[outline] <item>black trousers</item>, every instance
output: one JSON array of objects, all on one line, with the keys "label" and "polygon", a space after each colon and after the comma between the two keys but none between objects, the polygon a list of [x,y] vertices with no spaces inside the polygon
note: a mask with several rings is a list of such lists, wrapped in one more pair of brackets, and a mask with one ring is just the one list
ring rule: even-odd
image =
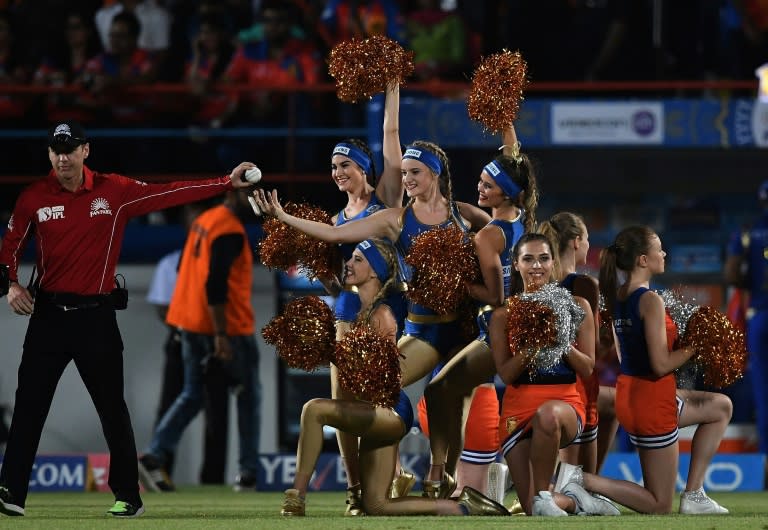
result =
[{"label": "black trousers", "polygon": [[[138,482],[137,451],[129,413],[124,397],[123,364],[123,346],[113,308],[106,306],[65,311],[53,305],[38,303],[30,319],[18,374],[18,383],[8,442],[0,475],[0,483],[9,489],[17,504],[25,506],[30,476],[45,421],[48,415],[57,385],[66,366],[73,361],[95,406],[110,453],[109,485],[117,500],[135,503],[140,502]],[[90,421],[85,412],[81,421]]]}]

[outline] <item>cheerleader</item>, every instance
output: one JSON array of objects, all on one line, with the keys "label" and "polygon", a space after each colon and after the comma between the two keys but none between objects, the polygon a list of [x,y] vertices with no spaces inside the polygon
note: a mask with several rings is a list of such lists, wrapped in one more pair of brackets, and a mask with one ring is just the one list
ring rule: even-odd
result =
[{"label": "cheerleader", "polygon": [[[507,509],[467,487],[457,500],[437,500],[414,497],[389,498],[389,489],[392,481],[400,440],[410,429],[413,422],[413,410],[406,394],[400,389],[398,402],[392,407],[377,406],[368,401],[349,398],[339,399],[313,399],[306,403],[302,412],[294,487],[286,490],[281,512],[282,516],[305,516],[307,490],[323,445],[323,428],[327,425],[346,432],[360,439],[359,459],[361,503],[367,515],[508,515]],[[380,240],[369,239],[358,244],[345,268],[345,282],[357,287],[362,306],[355,325],[368,325],[383,338],[394,343],[397,332],[396,318],[385,300],[397,280],[397,261],[394,249],[388,244]]]},{"label": "cheerleader", "polygon": [[482,283],[468,285],[469,295],[481,305],[478,320],[480,334],[475,340],[453,356],[425,388],[424,399],[430,434],[431,466],[422,488],[426,494],[437,497],[450,495],[449,487],[458,467],[461,471],[458,482],[486,492],[489,465],[496,461],[499,444],[498,435],[499,403],[493,379],[496,372],[488,341],[488,324],[492,312],[510,295],[511,273],[511,250],[523,233],[532,231],[536,224],[535,214],[538,201],[538,187],[533,166],[528,156],[521,152],[513,125],[503,133],[503,153],[487,164],[481,173],[478,185],[478,205],[492,210],[492,220],[473,238],[482,276]]},{"label": "cheerleader", "polygon": [[[490,326],[490,344],[498,374],[507,386],[505,390],[499,427],[502,451],[506,460],[522,506],[528,515],[560,516],[574,513],[618,515],[618,510],[607,501],[593,497],[577,504],[570,496],[574,494],[571,487],[564,489],[562,494],[551,494],[549,488],[559,449],[572,443],[580,435],[585,419],[585,409],[576,385],[576,374],[589,378],[594,366],[595,328],[590,306],[582,297],[573,297],[562,288],[545,291],[552,280],[556,256],[547,237],[537,233],[529,233],[522,236],[513,249],[513,263],[517,285],[512,291],[526,294],[549,292],[567,297],[567,303],[559,299],[552,304],[567,305],[564,309],[583,318],[573,317],[571,325],[575,327],[576,342],[565,346],[565,354],[545,363],[538,359],[545,351],[511,351],[510,334],[520,331],[509,328],[508,313],[517,301],[511,297],[506,306],[494,310]],[[544,330],[526,329],[526,334],[533,337]],[[565,326],[565,322],[557,322],[558,327]]]},{"label": "cheerleader", "polygon": [[[372,152],[365,142],[355,139],[346,139],[335,145],[331,155],[332,178],[339,190],[347,194],[347,205],[331,219],[336,226],[364,218],[384,208],[402,206],[403,186],[400,176],[400,162],[402,154],[399,137],[399,85],[394,83],[387,86],[385,98],[382,147],[384,162],[384,168],[377,185],[373,184],[376,171]],[[335,279],[321,279],[328,291],[337,296],[334,306],[337,340],[341,339],[357,316],[361,305],[358,296],[352,285],[342,285]],[[347,476],[349,491],[345,515],[362,515],[362,508],[357,501],[351,486],[359,483],[359,474],[356,467],[358,439],[338,430],[336,434],[340,454]],[[333,398],[342,397],[342,392],[338,384],[336,365],[330,364],[331,394]],[[399,303],[393,298],[392,310],[401,322],[405,311],[404,298],[399,297],[403,300]],[[353,243],[340,244],[343,261],[349,260],[355,247]]]},{"label": "cheerleader", "polygon": [[[597,281],[590,276],[576,272],[577,266],[585,265],[589,247],[589,233],[582,217],[570,212],[559,212],[540,224],[538,231],[554,242],[558,253],[556,276],[562,286],[570,291],[573,295],[583,297],[589,304],[595,326],[595,335],[596,339],[595,352],[599,351],[599,291]],[[597,464],[598,413],[597,406],[599,384],[598,373],[594,371],[587,379],[577,376],[577,386],[585,406],[586,415],[584,427],[579,437],[570,445],[561,451],[561,460],[573,464],[581,464],[584,470],[592,473],[596,472]]]},{"label": "cheerleader", "polygon": [[[648,287],[653,276],[664,273],[666,255],[659,236],[647,226],[632,226],[621,231],[613,243],[602,252],[599,283],[612,323],[616,346],[621,365],[621,372],[616,382],[615,407],[618,420],[638,449],[643,479],[643,486],[628,481],[612,479],[584,472],[579,467],[564,463],[559,466],[555,481],[554,491],[576,484],[591,492],[598,493],[641,513],[662,514],[671,513],[679,460],[678,427],[699,424],[693,442],[690,468],[686,489],[681,496],[679,511],[685,514],[720,514],[729,512],[705,494],[703,484],[706,468],[717,449],[730,417],[732,405],[727,397],[721,394],[676,389],[675,370],[685,363],[695,352],[689,347],[672,350],[677,334],[677,328],[665,308],[662,297]],[[626,273],[626,280],[619,286],[617,271]]]},{"label": "cheerleader", "polygon": [[[406,282],[410,279],[410,267],[403,262],[415,237],[427,231],[454,225],[464,230],[478,230],[487,224],[490,218],[482,209],[466,203],[454,201],[452,197],[449,161],[443,150],[433,142],[415,141],[405,149],[402,160],[401,175],[409,201],[405,207],[385,209],[357,221],[338,226],[333,226],[289,215],[282,209],[275,190],[269,194],[260,189],[254,191],[256,202],[265,214],[274,216],[282,222],[317,239],[333,243],[352,243],[370,237],[385,238],[395,243],[401,263],[400,278]],[[402,355],[401,366],[403,387],[410,385],[430,373],[439,362],[446,359],[463,345],[456,312],[442,315],[426,307],[410,301],[403,334],[397,343]]]}]

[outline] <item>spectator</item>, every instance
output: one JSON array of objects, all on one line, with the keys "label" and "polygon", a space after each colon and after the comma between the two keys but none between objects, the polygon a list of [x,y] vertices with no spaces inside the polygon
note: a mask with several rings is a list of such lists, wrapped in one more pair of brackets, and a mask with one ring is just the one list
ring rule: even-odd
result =
[{"label": "spectator", "polygon": [[[247,83],[254,86],[265,84],[275,85],[296,83],[312,85],[319,81],[320,71],[320,60],[318,52],[306,42],[291,36],[291,12],[289,7],[278,1],[266,2],[260,15],[264,26],[263,40],[247,42],[239,45],[235,54],[224,75],[225,81],[235,83]],[[235,111],[247,121],[282,125],[286,124],[285,107],[286,94],[258,90],[250,92],[247,98],[241,96],[237,104],[218,119],[225,123],[234,118]]]},{"label": "spectator", "polygon": [[420,80],[429,80],[434,78],[451,79],[459,79],[468,65],[467,33],[463,22],[456,12],[447,11],[440,8],[441,0],[417,0],[415,9],[407,13],[405,22],[406,38],[409,48],[414,51],[415,76]]},{"label": "spectator", "polygon": [[184,386],[181,393],[155,429],[149,448],[139,460],[139,475],[145,487],[159,492],[174,489],[166,473],[166,454],[175,451],[183,431],[203,407],[205,384],[215,377],[233,387],[237,396],[240,443],[239,473],[234,486],[237,491],[255,488],[258,463],[258,438],[260,397],[258,378],[258,351],[254,335],[255,322],[251,298],[252,272],[252,253],[242,219],[251,209],[243,193],[227,193],[224,204],[208,209],[195,219],[190,230],[180,263],[177,285],[169,307],[166,322],[181,329],[182,353],[184,364]]},{"label": "spectator", "polygon": [[138,46],[142,49],[153,52],[166,52],[170,45],[171,18],[169,12],[155,0],[119,0],[115,2],[110,2],[96,12],[94,19],[103,48],[108,51],[113,51],[110,35],[113,20],[116,15],[123,12],[129,12],[135,14],[140,23],[141,29],[138,38]]},{"label": "spectator", "polygon": [[[88,61],[100,53],[101,47],[93,25],[91,16],[79,11],[73,11],[66,16],[63,39],[52,39],[47,53],[39,65],[34,75],[35,84],[55,87],[74,86],[83,89],[82,82]],[[94,114],[81,105],[82,94],[78,92],[52,92],[47,98],[47,114],[50,121],[62,121],[73,118],[81,123],[94,121]]]},{"label": "spectator", "polygon": [[[291,36],[292,10],[288,4],[274,0],[263,3],[260,17],[264,25],[263,39],[240,44],[223,77],[223,83],[246,84],[254,88],[248,92],[240,91],[233,93],[227,109],[211,122],[214,127],[234,124],[265,127],[308,126],[312,116],[316,114],[310,108],[315,98],[302,93],[278,91],[258,87],[301,85],[310,86],[319,83],[321,61],[318,51],[308,42]],[[228,142],[219,146],[217,153],[221,164],[228,165],[230,160],[252,150],[252,143],[249,138],[246,142]],[[264,150],[274,154],[275,158],[264,160],[266,167],[284,165],[284,139],[262,142]],[[305,161],[311,160],[310,147],[304,147]]]},{"label": "spectator", "polygon": [[193,98],[196,110],[192,119],[195,124],[210,125],[212,121],[226,113],[231,100],[227,95],[216,91],[213,86],[221,77],[232,59],[234,48],[229,40],[222,20],[214,15],[201,17],[199,31],[192,40],[191,57],[187,60],[185,78],[189,91]]},{"label": "spectator", "polygon": [[397,2],[393,0],[372,0],[365,2],[361,2],[354,0],[328,0],[321,14],[318,32],[329,49],[339,43],[353,38],[362,39],[377,35],[384,35],[394,40],[403,41],[400,11]]},{"label": "spectator", "polygon": [[[265,23],[262,16],[258,16],[255,20],[253,24],[247,28],[242,30],[238,33],[237,40],[240,42],[246,42],[264,40]],[[290,37],[300,40],[308,40],[308,33],[302,21],[297,16],[291,16]],[[301,12],[309,6],[299,5],[307,2],[293,2],[294,7],[286,7],[296,13]],[[310,9],[310,13],[303,12],[303,21],[312,16]]]},{"label": "spectator", "polygon": [[107,51],[90,60],[86,67],[83,82],[89,91],[88,104],[91,108],[110,113],[110,118],[122,125],[148,122],[157,117],[152,115],[151,107],[158,102],[145,94],[130,93],[121,89],[132,86],[147,85],[155,80],[157,66],[151,53],[138,47],[138,37],[140,30],[140,24],[138,18],[130,12],[121,12],[114,16],[109,34],[110,45]]}]

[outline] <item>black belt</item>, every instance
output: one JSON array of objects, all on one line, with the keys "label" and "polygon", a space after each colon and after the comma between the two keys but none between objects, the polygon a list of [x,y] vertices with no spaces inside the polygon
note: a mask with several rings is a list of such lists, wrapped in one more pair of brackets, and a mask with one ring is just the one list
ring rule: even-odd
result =
[{"label": "black belt", "polygon": [[35,302],[41,302],[41,303],[55,306],[65,311],[80,309],[92,309],[104,306],[111,305],[110,294],[86,295],[81,295],[73,293],[38,291],[35,297]]}]

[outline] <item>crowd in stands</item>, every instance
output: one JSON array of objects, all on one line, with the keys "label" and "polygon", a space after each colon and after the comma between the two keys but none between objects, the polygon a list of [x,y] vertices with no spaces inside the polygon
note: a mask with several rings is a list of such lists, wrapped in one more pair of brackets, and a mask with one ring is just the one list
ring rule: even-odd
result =
[{"label": "crowd in stands", "polygon": [[[62,1],[0,0],[0,121],[4,126],[27,127],[73,118],[89,125],[129,126],[149,123],[218,127],[245,124],[268,126],[286,123],[288,108],[301,118],[328,124],[337,102],[331,93],[310,93],[293,107],[281,104],[291,95],[264,86],[329,83],[326,60],[331,47],[343,40],[385,34],[415,52],[415,81],[466,81],[480,56],[504,49],[520,49],[528,61],[532,80],[754,79],[754,70],[768,58],[768,5],[758,0],[665,1],[639,0],[492,0],[480,2],[469,0],[101,0]],[[184,89],[127,92],[124,87],[151,86],[157,83],[173,83]],[[218,91],[226,83],[254,86],[254,91]],[[31,91],[3,90],[3,85],[39,87]]]}]

